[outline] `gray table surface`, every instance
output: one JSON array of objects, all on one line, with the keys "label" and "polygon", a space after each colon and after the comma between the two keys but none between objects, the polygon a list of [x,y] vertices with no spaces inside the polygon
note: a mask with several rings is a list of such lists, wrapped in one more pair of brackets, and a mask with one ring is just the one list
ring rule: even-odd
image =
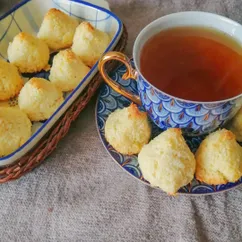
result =
[{"label": "gray table surface", "polygon": [[[0,241],[106,241],[161,241],[167,242],[186,241],[190,242],[197,241],[203,242],[210,241],[238,242],[242,240],[242,188],[212,196],[198,197],[181,196],[175,197],[170,197],[137,181],[120,169],[111,159],[101,144],[96,131],[94,113],[95,97],[72,126],[67,136],[63,139],[50,157],[38,168],[16,181],[0,185]],[[113,11],[121,18],[128,28],[129,38],[127,53],[131,54],[132,47],[135,37],[144,26],[156,18],[169,13],[186,10],[203,10],[222,14],[242,23],[242,0],[236,0],[149,0],[138,1],[132,0],[110,0],[110,5]],[[0,0],[0,12],[4,11],[17,0]]]}]

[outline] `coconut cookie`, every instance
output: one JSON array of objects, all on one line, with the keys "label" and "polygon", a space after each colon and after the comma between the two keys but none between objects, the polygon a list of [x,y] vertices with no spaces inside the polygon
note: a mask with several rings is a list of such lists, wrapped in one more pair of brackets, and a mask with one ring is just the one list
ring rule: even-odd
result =
[{"label": "coconut cookie", "polygon": [[242,175],[242,149],[236,141],[235,135],[231,132],[225,129],[222,129],[210,134],[203,140],[198,149],[195,156],[196,156],[197,165],[196,170],[196,177],[198,180],[212,185],[225,184],[228,182],[234,182],[238,180]]},{"label": "coconut cookie", "polygon": [[139,111],[139,110],[135,104],[131,104],[129,107],[115,110],[114,112],[110,114],[106,122],[105,127],[105,136],[107,140],[117,151],[121,153],[130,155],[139,153],[143,146],[148,143],[151,135],[151,129],[150,125],[148,121],[147,114],[144,112]]},{"label": "coconut cookie", "polygon": [[149,181],[152,186],[160,187],[161,189],[169,194],[174,194],[182,187],[186,185],[191,182],[194,176],[196,163],[194,155],[190,150],[186,143],[184,138],[183,138],[181,130],[176,128],[171,128],[156,137],[148,144],[144,146],[138,156],[138,162],[144,178]]},{"label": "coconut cookie", "polygon": [[35,37],[30,34],[23,32],[22,32],[17,35],[14,38],[12,43],[9,43],[8,52],[8,57],[9,61],[17,67],[21,73],[31,73],[38,72],[48,67],[49,53],[49,49],[46,43],[43,41]]},{"label": "coconut cookie", "polygon": [[48,81],[42,78],[32,78],[25,84],[20,93],[18,98],[19,108],[27,114],[31,121],[39,121],[48,119],[56,110],[63,102],[63,97],[62,93],[55,85]]},{"label": "coconut cookie", "polygon": [[0,60],[0,100],[2,101],[7,100],[17,95],[20,91],[23,85],[23,80],[20,75],[18,69],[13,65],[1,59]]},{"label": "coconut cookie", "polygon": [[21,146],[30,138],[31,134],[31,123],[29,119],[25,113],[18,109],[9,107],[0,107],[0,156],[5,156],[11,153],[17,149]]},{"label": "coconut cookie", "polygon": [[93,27],[90,23],[86,22],[82,22],[77,28],[74,36],[73,41],[72,49],[75,54],[81,57],[81,58],[85,64],[91,67],[94,65],[105,51],[109,44],[111,40],[108,34]]},{"label": "coconut cookie", "polygon": [[235,116],[229,123],[228,128],[235,134],[237,141],[242,142],[242,107]]},{"label": "coconut cookie", "polygon": [[40,28],[37,37],[46,42],[50,49],[55,50],[66,48],[71,46],[73,41],[73,37],[77,26],[78,26],[79,22],[77,20],[61,11],[57,9],[53,8],[46,13]]},{"label": "coconut cookie", "polygon": [[50,81],[54,84],[61,90],[65,92],[73,90],[82,80],[87,74],[90,70],[90,68],[85,65],[80,58],[76,55],[69,49],[68,50],[64,50],[59,52],[54,58],[52,67],[50,71],[50,75],[49,77]]}]

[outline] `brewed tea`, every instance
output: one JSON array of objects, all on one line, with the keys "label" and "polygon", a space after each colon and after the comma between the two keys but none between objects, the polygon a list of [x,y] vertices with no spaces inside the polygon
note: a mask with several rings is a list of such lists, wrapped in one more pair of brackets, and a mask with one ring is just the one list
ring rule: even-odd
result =
[{"label": "brewed tea", "polygon": [[146,42],[141,52],[140,63],[140,68],[143,75],[149,82],[162,91],[179,98],[195,101],[218,101],[233,97],[242,93],[242,48],[241,44],[231,37],[223,33],[213,29],[198,27],[178,27],[162,31],[151,38]]}]

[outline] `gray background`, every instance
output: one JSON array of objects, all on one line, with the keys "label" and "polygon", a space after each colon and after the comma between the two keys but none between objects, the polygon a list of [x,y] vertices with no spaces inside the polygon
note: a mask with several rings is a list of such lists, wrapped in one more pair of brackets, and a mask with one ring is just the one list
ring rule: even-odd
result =
[{"label": "gray background", "polygon": [[[180,196],[176,197],[170,197],[158,190],[150,188],[134,179],[118,167],[111,159],[101,144],[96,131],[94,115],[95,97],[72,126],[70,132],[61,142],[53,154],[39,167],[19,180],[0,185],[0,241],[123,241],[163,241],[167,242],[186,241],[192,242],[197,241],[229,241],[233,242],[242,241],[242,188],[213,196],[197,197]],[[133,42],[138,33],[146,24],[163,15],[174,12],[185,10],[203,10],[222,14],[242,23],[242,0],[162,0],[145,0],[141,1],[129,0],[109,0],[112,10],[121,18],[128,28],[129,38],[127,53],[131,54]],[[17,1],[0,0],[0,12],[7,7],[6,3],[10,4]]]}]

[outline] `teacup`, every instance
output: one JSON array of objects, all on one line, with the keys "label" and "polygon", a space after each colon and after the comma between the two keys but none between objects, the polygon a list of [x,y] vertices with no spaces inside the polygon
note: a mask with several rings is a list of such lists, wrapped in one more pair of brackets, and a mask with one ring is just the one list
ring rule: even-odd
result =
[{"label": "teacup", "polygon": [[[140,70],[140,56],[142,48],[149,38],[165,29],[183,26],[197,26],[210,27],[223,32],[227,34],[242,44],[242,26],[239,24],[225,17],[210,13],[202,12],[190,12],[183,12],[167,15],[156,20],[144,28],[139,34],[135,41],[133,51],[133,57],[135,69],[131,66],[129,58],[123,54],[118,52],[108,52],[102,56],[99,62],[99,69],[102,76],[107,84],[116,91],[129,99],[133,102],[144,107],[153,122],[159,127],[164,130],[173,127],[181,128],[186,135],[195,136],[209,133],[221,127],[235,115],[242,105],[242,94],[236,96],[226,100],[207,102],[196,102],[175,97],[168,94],[154,86],[149,81],[145,79]],[[105,63],[111,60],[118,60],[125,64],[127,71],[123,76],[123,80],[127,80],[131,78],[137,81],[139,96],[129,92],[111,79],[107,74],[105,70]]]}]

